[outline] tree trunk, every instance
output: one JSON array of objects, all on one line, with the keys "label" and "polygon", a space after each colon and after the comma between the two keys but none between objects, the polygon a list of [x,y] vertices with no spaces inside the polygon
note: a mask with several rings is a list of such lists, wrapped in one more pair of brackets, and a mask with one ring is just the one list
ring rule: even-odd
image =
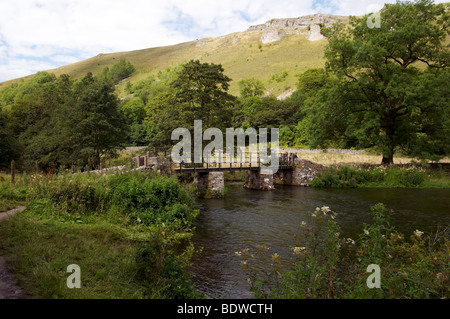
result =
[{"label": "tree trunk", "polygon": [[383,152],[382,166],[383,165],[390,165],[394,164],[394,148],[395,148],[392,142],[392,139],[390,139],[390,141],[389,145],[386,145],[386,149]]},{"label": "tree trunk", "polygon": [[383,153],[382,165],[390,165],[394,164],[394,153],[395,145],[394,141],[395,129],[394,122],[395,124],[395,115],[393,114],[389,114],[386,119],[385,122],[386,123],[385,130],[386,138]]},{"label": "tree trunk", "polygon": [[391,155],[385,155],[384,153],[382,161],[382,165],[390,165],[394,164],[393,157],[392,153]]}]

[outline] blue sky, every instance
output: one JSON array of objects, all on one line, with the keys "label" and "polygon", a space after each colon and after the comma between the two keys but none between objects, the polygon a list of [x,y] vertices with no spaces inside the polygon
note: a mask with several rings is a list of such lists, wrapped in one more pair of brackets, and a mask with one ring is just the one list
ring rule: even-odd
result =
[{"label": "blue sky", "polygon": [[[142,49],[179,43],[207,37],[224,35],[234,32],[243,31],[252,25],[263,23],[273,18],[286,18],[318,13],[345,15],[358,15],[380,10],[385,2],[395,2],[395,0],[237,0],[216,1],[205,0],[23,0],[0,0],[0,82],[65,65],[104,53]],[[449,1],[443,0],[436,3]]]}]

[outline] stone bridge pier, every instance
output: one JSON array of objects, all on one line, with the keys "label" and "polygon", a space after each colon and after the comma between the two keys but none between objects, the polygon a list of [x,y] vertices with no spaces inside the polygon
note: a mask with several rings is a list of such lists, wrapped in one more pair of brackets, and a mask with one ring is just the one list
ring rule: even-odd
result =
[{"label": "stone bridge pier", "polygon": [[224,182],[224,172],[196,172],[194,178],[194,184],[196,185],[198,193],[203,197],[208,198],[219,198],[223,197],[225,187]]},{"label": "stone bridge pier", "polygon": [[260,170],[248,170],[247,173],[248,173],[246,182],[244,186],[244,187],[248,189],[259,190],[271,191],[275,189],[274,184],[274,178],[273,174],[262,174]]}]

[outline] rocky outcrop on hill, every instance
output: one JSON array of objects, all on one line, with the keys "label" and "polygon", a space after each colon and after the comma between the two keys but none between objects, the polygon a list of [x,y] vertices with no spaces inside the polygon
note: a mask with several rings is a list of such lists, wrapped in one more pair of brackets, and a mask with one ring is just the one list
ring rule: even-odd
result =
[{"label": "rocky outcrop on hill", "polygon": [[308,35],[308,40],[313,41],[320,40],[324,38],[320,31],[322,27],[329,27],[337,22],[345,19],[347,17],[321,14],[316,14],[314,15],[310,15],[297,18],[275,19],[270,20],[263,24],[252,26],[245,31],[248,32],[262,32],[261,42],[264,44],[279,41],[287,34],[304,34]]}]

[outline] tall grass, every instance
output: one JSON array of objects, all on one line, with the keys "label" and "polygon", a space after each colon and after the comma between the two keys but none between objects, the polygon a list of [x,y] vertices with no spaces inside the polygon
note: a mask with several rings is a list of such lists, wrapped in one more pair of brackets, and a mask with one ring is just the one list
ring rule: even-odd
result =
[{"label": "tall grass", "polygon": [[348,166],[342,167],[328,167],[322,172],[318,174],[310,184],[313,187],[325,188],[358,187],[450,187],[449,179],[442,173],[415,167],[403,168],[390,168],[382,167],[367,169]]},{"label": "tall grass", "polygon": [[[201,297],[196,291],[185,268],[195,250],[191,242],[193,222],[198,213],[194,208],[194,201],[189,191],[180,184],[177,179],[131,171],[106,175],[70,174],[61,173],[55,176],[22,176],[13,187],[8,183],[0,183],[0,193],[8,197],[26,198],[29,202],[25,211],[0,223],[0,250],[14,270],[20,284],[32,296],[46,298],[188,298]],[[66,287],[67,274],[64,269],[71,264],[79,264],[82,274],[82,288],[73,290]]]}]

